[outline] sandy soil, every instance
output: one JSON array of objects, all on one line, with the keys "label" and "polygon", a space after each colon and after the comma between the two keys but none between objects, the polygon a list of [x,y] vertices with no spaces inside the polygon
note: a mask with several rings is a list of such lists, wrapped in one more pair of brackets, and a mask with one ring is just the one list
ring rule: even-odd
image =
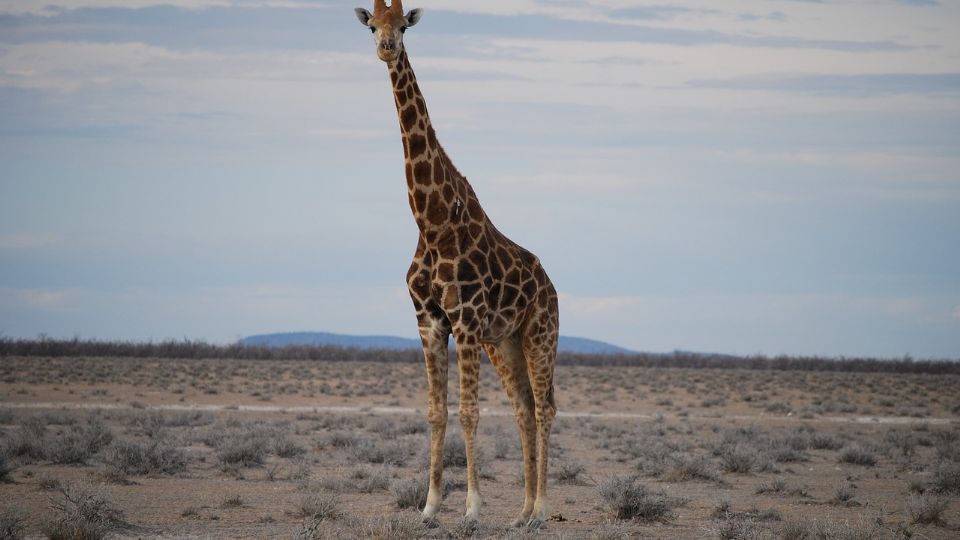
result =
[{"label": "sandy soil", "polygon": [[[109,535],[124,537],[361,537],[733,538],[789,538],[795,529],[829,538],[960,538],[960,503],[943,474],[960,461],[960,377],[912,375],[661,369],[559,367],[556,377],[561,411],[552,442],[551,520],[538,530],[506,527],[522,503],[520,446],[506,398],[491,368],[483,368],[481,432],[484,509],[478,526],[461,523],[465,495],[463,467],[448,466],[445,477],[452,485],[437,524],[428,529],[417,525],[414,509],[398,509],[399,496],[424,474],[427,437],[423,408],[427,396],[422,366],[405,364],[105,359],[50,359],[2,358],[0,368],[0,431],[9,469],[0,496],[33,537],[66,517],[53,507],[78,490],[98,493],[124,512],[122,522],[109,525]],[[669,509],[655,519],[618,520],[599,490],[613,478],[636,479]],[[145,472],[124,472],[121,465],[142,463],[116,449],[123,444],[170,449],[184,464],[172,473],[150,464]],[[938,524],[916,522],[910,510],[923,495],[945,505]],[[106,431],[109,440],[79,459],[64,456],[64,448]],[[301,511],[314,496],[333,503],[335,514],[320,520]],[[230,459],[231,446],[250,443],[263,462],[238,463]],[[455,381],[451,380],[451,414],[447,440],[459,439]],[[841,487],[851,495],[846,502],[836,498]]]}]

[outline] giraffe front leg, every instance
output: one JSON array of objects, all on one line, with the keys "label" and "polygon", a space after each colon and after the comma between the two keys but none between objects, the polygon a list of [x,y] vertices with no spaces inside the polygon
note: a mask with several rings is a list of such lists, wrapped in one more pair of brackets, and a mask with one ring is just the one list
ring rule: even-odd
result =
[{"label": "giraffe front leg", "polygon": [[482,501],[480,494],[478,476],[476,454],[476,436],[479,417],[478,396],[480,349],[476,344],[467,345],[463,344],[458,339],[458,361],[460,380],[460,392],[459,415],[463,433],[467,462],[467,491],[465,520],[478,520]]},{"label": "giraffe front leg", "polygon": [[428,421],[431,427],[430,446],[430,466],[428,492],[422,514],[425,522],[432,520],[440,510],[443,497],[442,479],[443,473],[443,450],[448,417],[447,392],[447,382],[449,361],[447,354],[447,334],[435,326],[421,331],[424,349],[428,382]]}]

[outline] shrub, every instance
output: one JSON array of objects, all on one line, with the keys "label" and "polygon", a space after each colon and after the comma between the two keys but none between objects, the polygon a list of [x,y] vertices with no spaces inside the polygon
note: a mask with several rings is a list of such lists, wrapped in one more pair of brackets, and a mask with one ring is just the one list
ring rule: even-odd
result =
[{"label": "shrub", "polygon": [[940,526],[944,525],[943,515],[948,505],[948,500],[938,495],[927,493],[919,495],[912,495],[908,502],[908,509],[912,523],[928,524],[932,524]]},{"label": "shrub", "polygon": [[248,467],[264,464],[266,452],[266,440],[260,437],[245,435],[233,435],[224,438],[217,445],[217,458],[222,466],[241,466]]},{"label": "shrub", "polygon": [[65,485],[60,480],[54,477],[48,475],[44,475],[39,478],[38,485],[41,490],[46,491],[58,491]]},{"label": "shrub", "polygon": [[11,457],[26,458],[29,460],[41,460],[45,458],[46,453],[44,449],[43,442],[46,427],[34,417],[26,421],[15,431],[8,437],[4,451],[5,454]]},{"label": "shrub", "polygon": [[813,520],[814,521],[792,522],[785,522],[776,529],[776,537],[785,540],[872,540],[889,536],[887,531],[876,526],[871,528],[856,527],[848,524],[825,521]]},{"label": "shrub", "polygon": [[57,437],[47,441],[46,458],[55,463],[62,464],[82,464],[113,440],[113,432],[105,425],[101,419],[93,417],[86,426],[75,425],[67,432]]},{"label": "shrub", "polygon": [[872,453],[860,447],[847,447],[840,452],[839,461],[842,463],[852,464],[864,466],[872,466],[876,465],[876,458]]},{"label": "shrub", "polygon": [[109,529],[99,524],[87,522],[47,522],[42,528],[44,535],[50,540],[101,540],[107,537]]},{"label": "shrub", "polygon": [[301,517],[307,518],[311,518],[317,521],[321,521],[333,519],[339,516],[338,503],[337,498],[320,493],[304,494],[299,500],[297,509]]},{"label": "shrub", "polygon": [[12,479],[10,477],[10,473],[12,472],[13,468],[5,451],[1,451],[0,454],[0,482],[7,483],[12,482]]},{"label": "shrub", "polygon": [[783,493],[786,489],[786,482],[783,478],[778,478],[769,483],[766,482],[759,484],[755,490],[755,494],[776,493]]},{"label": "shrub", "polygon": [[395,481],[391,486],[391,490],[394,494],[397,507],[402,509],[411,508],[420,510],[425,507],[428,491],[429,481],[427,475],[422,475],[418,478]]},{"label": "shrub", "polygon": [[697,458],[684,456],[676,460],[674,464],[663,476],[663,480],[670,482],[680,482],[692,480],[699,480],[714,481],[718,479],[710,464],[705,458],[701,457]]},{"label": "shrub", "polygon": [[389,482],[386,471],[382,468],[375,469],[368,466],[355,469],[350,476],[351,480],[355,480],[357,490],[362,493],[371,493],[375,491],[383,490],[389,488]]},{"label": "shrub", "polygon": [[636,478],[620,477],[613,477],[601,483],[597,492],[615,518],[620,519],[630,519],[642,521],[648,521],[665,520],[670,516],[671,502],[663,493],[653,493],[643,485],[638,483]]},{"label": "shrub", "polygon": [[412,512],[398,514],[373,516],[362,521],[358,531],[360,537],[375,540],[413,540],[426,537],[427,531],[426,526],[423,522],[421,516]]},{"label": "shrub", "polygon": [[810,446],[815,449],[824,450],[837,450],[843,447],[843,442],[835,436],[831,435],[827,435],[813,434],[809,440]]},{"label": "shrub", "polygon": [[239,494],[235,494],[226,498],[221,504],[221,508],[238,508],[243,506],[244,502],[242,498]]},{"label": "shrub", "polygon": [[166,441],[154,441],[148,444],[144,444],[127,441],[116,441],[107,451],[108,468],[116,475],[176,474],[185,470],[188,462],[186,454]]},{"label": "shrub", "polygon": [[499,437],[495,439],[494,452],[494,458],[499,459],[505,459],[510,453],[514,446],[511,441],[504,437]]},{"label": "shrub", "polygon": [[941,461],[935,468],[932,481],[933,487],[936,491],[945,493],[960,494],[960,463],[949,461]]},{"label": "shrub", "polygon": [[444,448],[443,463],[445,467],[451,466],[456,467],[467,467],[467,459],[465,445],[464,441],[462,437],[455,434],[452,436],[446,436],[444,443]]},{"label": "shrub", "polygon": [[760,525],[753,521],[745,518],[737,517],[739,518],[722,521],[716,524],[715,530],[717,537],[721,540],[761,540],[770,538],[769,532]]},{"label": "shrub", "polygon": [[720,453],[721,465],[725,472],[734,473],[748,473],[751,471],[758,459],[758,455],[756,450],[738,445],[724,447]]},{"label": "shrub", "polygon": [[286,435],[281,435],[273,441],[273,451],[278,457],[289,458],[295,457],[305,453],[306,449],[300,445],[295,441]]},{"label": "shrub", "polygon": [[60,499],[53,502],[51,508],[60,514],[58,521],[48,522],[43,528],[45,534],[52,539],[97,539],[105,537],[109,531],[125,525],[123,511],[100,491],[86,484],[66,484],[59,489]]},{"label": "shrub", "polygon": [[779,441],[776,443],[772,444],[769,450],[769,454],[772,459],[777,462],[782,463],[803,462],[808,460],[807,456],[803,451],[792,445],[787,441]]},{"label": "shrub", "polygon": [[851,502],[855,495],[854,487],[849,483],[842,483],[837,488],[832,501],[836,504],[847,504]]},{"label": "shrub", "polygon": [[382,443],[368,439],[361,439],[353,448],[353,455],[358,461],[376,464],[386,464],[400,466],[404,465],[407,459],[408,455],[406,448],[398,442]]},{"label": "shrub", "polygon": [[559,484],[578,485],[583,485],[584,482],[581,476],[586,470],[582,464],[574,460],[560,460],[551,467],[551,474]]},{"label": "shrub", "polygon": [[19,509],[15,507],[8,506],[0,510],[0,539],[18,540],[24,538],[25,528],[25,521]]}]

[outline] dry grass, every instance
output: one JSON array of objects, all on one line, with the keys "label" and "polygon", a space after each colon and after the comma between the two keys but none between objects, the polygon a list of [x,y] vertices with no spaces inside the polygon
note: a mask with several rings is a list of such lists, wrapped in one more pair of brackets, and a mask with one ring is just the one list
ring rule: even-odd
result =
[{"label": "dry grass", "polygon": [[[465,496],[465,454],[456,417],[452,415],[445,446],[444,512],[426,528],[415,513],[425,503],[427,428],[423,411],[427,389],[421,365],[300,361],[5,358],[0,374],[10,381],[0,393],[0,493],[19,507],[7,522],[31,535],[104,537],[124,533],[128,520],[141,529],[133,534],[169,536],[347,538],[620,538],[624,537],[823,538],[954,537],[960,490],[960,429],[942,419],[955,419],[960,377],[947,375],[689,369],[559,367],[557,377],[561,412],[627,412],[638,417],[559,417],[552,437],[549,485],[552,520],[519,530],[505,528],[522,504],[522,467],[517,430],[499,380],[488,365],[481,372],[481,406],[505,413],[505,417],[482,413],[479,436],[485,505],[479,526],[460,522]],[[76,486],[99,495],[105,509],[123,510],[116,519],[71,519],[63,492],[82,502]],[[3,403],[56,401],[104,404],[103,409],[6,409]],[[862,415],[900,416],[906,411],[914,423],[869,422]],[[456,369],[451,369],[451,411],[457,411]],[[159,410],[210,404],[221,410]],[[278,409],[260,412],[245,409],[266,404]],[[354,407],[337,413],[325,407]]]}]

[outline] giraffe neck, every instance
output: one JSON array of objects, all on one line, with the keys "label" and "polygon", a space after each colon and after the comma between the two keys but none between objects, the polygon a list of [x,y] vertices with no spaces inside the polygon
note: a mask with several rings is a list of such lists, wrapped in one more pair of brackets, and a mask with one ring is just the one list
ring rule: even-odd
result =
[{"label": "giraffe neck", "polygon": [[406,52],[402,50],[397,60],[388,65],[402,136],[410,208],[422,236],[429,243],[444,229],[463,222],[470,216],[479,220],[482,213],[474,193],[468,182],[456,169],[438,142],[427,111],[425,100],[420,90]]}]

